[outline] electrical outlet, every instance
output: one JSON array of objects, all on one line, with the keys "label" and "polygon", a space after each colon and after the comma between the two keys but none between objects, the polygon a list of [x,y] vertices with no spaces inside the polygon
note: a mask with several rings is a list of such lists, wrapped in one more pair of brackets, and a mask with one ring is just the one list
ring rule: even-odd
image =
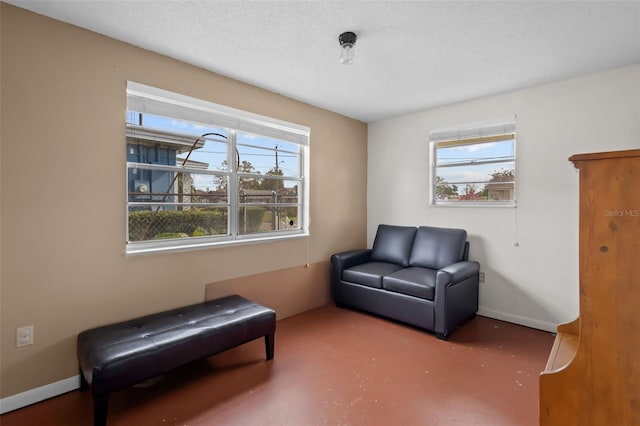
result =
[{"label": "electrical outlet", "polygon": [[17,347],[21,347],[33,344],[33,325],[17,328],[17,332],[16,334],[17,338],[16,343]]},{"label": "electrical outlet", "polygon": [[484,283],[485,281],[485,274],[484,272],[480,272],[479,275],[479,282]]}]

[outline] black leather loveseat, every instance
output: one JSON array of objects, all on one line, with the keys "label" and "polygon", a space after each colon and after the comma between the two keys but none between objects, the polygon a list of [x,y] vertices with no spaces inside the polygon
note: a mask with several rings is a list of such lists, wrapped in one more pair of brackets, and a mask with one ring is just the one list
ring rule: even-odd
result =
[{"label": "black leather loveseat", "polygon": [[478,308],[479,263],[468,260],[469,244],[466,240],[467,232],[462,229],[440,228],[423,226],[419,227],[379,225],[372,249],[356,250],[335,254],[331,257],[332,296],[337,305],[356,308],[417,326],[434,332],[439,339],[447,340],[451,332],[464,321],[475,316]]}]

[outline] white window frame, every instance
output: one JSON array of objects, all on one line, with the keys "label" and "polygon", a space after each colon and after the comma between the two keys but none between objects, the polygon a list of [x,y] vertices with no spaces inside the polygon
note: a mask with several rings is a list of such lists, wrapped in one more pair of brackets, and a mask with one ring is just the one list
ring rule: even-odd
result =
[{"label": "white window frame", "polygon": [[[213,127],[224,128],[229,131],[229,162],[230,168],[228,172],[196,170],[178,166],[165,166],[126,162],[126,171],[131,167],[210,174],[229,174],[228,222],[229,236],[193,237],[165,240],[128,241],[129,206],[135,204],[126,197],[125,210],[126,236],[126,255],[147,254],[161,252],[189,250],[231,245],[262,242],[292,238],[308,237],[310,219],[309,206],[310,128],[300,125],[221,105],[135,82],[127,81],[127,110],[153,114],[192,122],[209,124]],[[298,218],[300,225],[298,229],[282,231],[263,232],[258,234],[241,234],[238,230],[238,214],[240,202],[237,192],[237,179],[240,174],[231,158],[236,146],[236,134],[238,130],[277,139],[297,144],[301,149],[300,162]]]},{"label": "white window frame", "polygon": [[[516,149],[517,145],[516,128],[516,117],[514,115],[493,120],[473,123],[452,127],[431,130],[429,134],[430,150],[430,198],[429,205],[434,206],[497,207],[517,207],[517,196]],[[468,166],[470,168],[491,163],[498,164],[505,163],[513,163],[514,176],[513,185],[513,200],[447,200],[437,199],[436,192],[436,180],[438,168]],[[439,148],[448,147],[460,147],[507,140],[513,140],[513,157],[498,160],[490,159],[479,162],[475,160],[458,162],[454,164],[438,165],[437,152]],[[461,184],[485,184],[490,181],[464,182]]]}]

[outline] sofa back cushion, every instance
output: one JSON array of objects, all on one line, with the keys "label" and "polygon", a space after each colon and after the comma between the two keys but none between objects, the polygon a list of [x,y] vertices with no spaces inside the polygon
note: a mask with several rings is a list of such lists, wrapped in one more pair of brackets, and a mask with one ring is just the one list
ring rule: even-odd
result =
[{"label": "sofa back cushion", "polygon": [[392,263],[404,266],[409,266],[409,259],[416,232],[416,227],[385,225],[379,225],[373,246],[371,257],[372,261]]},{"label": "sofa back cushion", "polygon": [[439,269],[457,262],[463,260],[467,234],[466,230],[461,229],[445,228],[423,226],[418,228],[415,238],[410,257],[410,265],[435,269]]}]

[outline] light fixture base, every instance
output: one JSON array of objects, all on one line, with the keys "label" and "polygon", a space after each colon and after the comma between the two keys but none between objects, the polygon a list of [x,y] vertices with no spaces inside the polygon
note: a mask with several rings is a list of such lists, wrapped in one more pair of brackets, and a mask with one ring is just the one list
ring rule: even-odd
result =
[{"label": "light fixture base", "polygon": [[339,35],[339,42],[342,47],[345,43],[350,45],[352,46],[356,43],[357,37],[357,35],[353,32],[348,31],[350,32],[344,32]]}]

